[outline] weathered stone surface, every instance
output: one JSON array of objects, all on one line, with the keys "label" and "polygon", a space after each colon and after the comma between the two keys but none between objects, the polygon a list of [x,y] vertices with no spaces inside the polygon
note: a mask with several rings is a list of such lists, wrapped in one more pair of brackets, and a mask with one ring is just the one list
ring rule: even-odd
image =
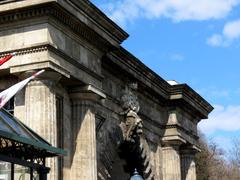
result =
[{"label": "weathered stone surface", "polygon": [[[53,145],[65,149],[68,154],[62,159],[49,159],[47,165],[52,168],[49,176],[49,180],[74,179],[104,180],[111,179],[129,179],[134,168],[138,168],[139,173],[146,179],[165,180],[192,180],[196,178],[193,148],[197,152],[197,125],[199,121],[207,116],[212,109],[211,105],[186,85],[170,85],[164,80],[144,65],[128,51],[121,47],[120,43],[129,35],[110,20],[87,0],[24,0],[22,1],[8,1],[4,4],[0,4],[0,57],[14,51],[18,54],[10,61],[0,67],[0,89],[4,89],[28,76],[34,71],[40,69],[47,70],[41,77],[32,81],[20,92],[15,97],[15,105],[14,114],[25,123]],[[126,138],[129,122],[140,122],[142,133],[130,134],[130,138]],[[122,101],[126,88],[132,83],[137,83],[139,87],[131,89],[130,98],[132,103],[123,105]],[[134,141],[131,140],[134,135]]]},{"label": "weathered stone surface", "polygon": [[164,147],[162,150],[163,156],[162,154],[163,161],[163,165],[162,169],[163,173],[163,179],[166,180],[181,180],[181,165],[179,149],[179,145],[169,145],[171,146]]},{"label": "weathered stone surface", "polygon": [[95,120],[95,116],[93,108],[93,103],[85,100],[77,99],[73,99],[72,102],[72,120],[74,124],[73,129],[73,139],[74,141],[73,146],[73,150],[72,154],[73,158],[71,168],[71,176],[73,180],[82,179],[97,180],[97,176],[96,143]]}]

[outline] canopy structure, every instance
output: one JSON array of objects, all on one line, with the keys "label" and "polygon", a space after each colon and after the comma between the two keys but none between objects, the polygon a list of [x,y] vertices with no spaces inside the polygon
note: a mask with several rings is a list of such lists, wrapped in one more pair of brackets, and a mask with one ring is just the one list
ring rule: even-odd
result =
[{"label": "canopy structure", "polygon": [[22,166],[27,167],[39,173],[39,179],[46,179],[46,175],[50,169],[45,166],[45,158],[50,157],[64,155],[65,151],[61,149],[52,146],[32,130],[15,117],[2,108],[0,111],[0,161],[8,162],[13,164],[17,164]]}]

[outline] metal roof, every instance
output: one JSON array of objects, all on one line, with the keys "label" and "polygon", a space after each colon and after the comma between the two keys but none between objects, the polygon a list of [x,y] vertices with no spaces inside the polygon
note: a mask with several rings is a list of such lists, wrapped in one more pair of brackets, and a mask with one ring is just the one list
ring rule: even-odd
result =
[{"label": "metal roof", "polygon": [[52,146],[36,133],[28,127],[15,117],[2,108],[1,110],[0,108],[0,154],[6,154],[6,155],[10,153],[9,149],[10,149],[14,152],[11,153],[17,153],[19,157],[18,158],[30,159],[41,158],[56,156],[60,155],[64,155],[67,153],[63,150]]}]

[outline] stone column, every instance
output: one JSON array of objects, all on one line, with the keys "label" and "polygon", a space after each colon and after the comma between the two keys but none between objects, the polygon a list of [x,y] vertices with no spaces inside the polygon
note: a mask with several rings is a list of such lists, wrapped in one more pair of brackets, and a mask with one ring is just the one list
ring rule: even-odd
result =
[{"label": "stone column", "polygon": [[182,180],[196,180],[196,173],[195,156],[196,150],[192,149],[183,149],[185,150],[181,150],[181,168],[182,176]]},{"label": "stone column", "polygon": [[[15,112],[21,114],[19,115],[24,117],[23,122],[37,133],[52,145],[55,146],[57,145],[57,133],[56,126],[57,122],[56,117],[56,101],[55,97],[56,97],[55,91],[57,80],[61,77],[58,73],[46,71],[38,77],[30,81],[26,87],[24,96],[24,108],[20,109],[23,110]],[[53,180],[58,180],[57,173],[57,158],[51,158],[46,160],[46,166],[51,167],[50,173],[48,175],[48,179]],[[29,76],[34,72],[26,72],[24,78]],[[20,113],[24,113],[24,115],[22,114]]]},{"label": "stone column", "polygon": [[179,148],[180,144],[176,143],[166,143],[162,149],[162,155],[163,161],[162,159],[163,176],[163,180],[181,180],[181,166]]},{"label": "stone column", "polygon": [[72,91],[70,95],[72,102],[72,133],[73,149],[72,156],[71,179],[74,180],[97,180],[97,165],[96,144],[96,139],[95,116],[95,106],[96,102],[102,98],[100,97],[106,97],[101,92],[94,88],[90,85]]}]

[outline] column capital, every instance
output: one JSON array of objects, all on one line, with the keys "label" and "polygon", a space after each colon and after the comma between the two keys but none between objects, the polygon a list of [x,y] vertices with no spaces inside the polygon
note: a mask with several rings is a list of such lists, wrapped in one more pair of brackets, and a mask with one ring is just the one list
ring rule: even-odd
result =
[{"label": "column capital", "polygon": [[194,155],[198,152],[201,152],[201,149],[195,145],[186,145],[188,146],[183,146],[180,151],[182,155]]},{"label": "column capital", "polygon": [[[61,74],[55,71],[49,71],[47,70],[45,71],[40,75],[36,77],[36,79],[45,80],[49,80],[53,81],[57,83],[61,78]],[[30,71],[26,71],[19,74],[19,78],[21,79],[25,79],[29,77],[35,73],[39,71],[40,70],[28,70]]]},{"label": "column capital", "polygon": [[89,100],[94,101],[101,101],[105,99],[106,99],[106,95],[103,92],[103,91],[90,84],[86,85],[79,87],[72,88],[69,93],[70,98],[73,99]]},{"label": "column capital", "polygon": [[182,138],[178,136],[172,136],[170,137],[166,136],[168,137],[163,137],[162,140],[162,145],[165,147],[180,147],[181,145],[187,143],[185,142],[187,141]]}]

